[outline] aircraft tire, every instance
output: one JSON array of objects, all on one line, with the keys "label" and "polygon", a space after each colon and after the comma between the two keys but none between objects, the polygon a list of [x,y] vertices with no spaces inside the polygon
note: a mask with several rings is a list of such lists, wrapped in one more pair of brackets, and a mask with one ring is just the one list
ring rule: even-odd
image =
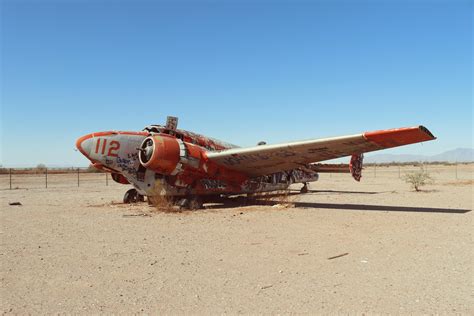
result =
[{"label": "aircraft tire", "polygon": [[138,197],[139,195],[136,189],[129,189],[125,194],[123,200],[124,203],[126,204],[135,203],[138,201]]}]

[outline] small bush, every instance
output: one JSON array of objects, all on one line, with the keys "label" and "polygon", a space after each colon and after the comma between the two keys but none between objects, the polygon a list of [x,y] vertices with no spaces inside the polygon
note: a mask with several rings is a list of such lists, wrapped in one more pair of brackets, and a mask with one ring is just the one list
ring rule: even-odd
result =
[{"label": "small bush", "polygon": [[37,165],[36,168],[38,171],[43,171],[47,169],[45,168],[47,168],[45,164],[40,163],[40,164]]},{"label": "small bush", "polygon": [[433,183],[433,179],[431,178],[430,174],[421,167],[419,171],[405,174],[402,178],[406,183],[410,184],[412,188],[416,191],[421,191],[420,187],[424,186],[424,185]]}]

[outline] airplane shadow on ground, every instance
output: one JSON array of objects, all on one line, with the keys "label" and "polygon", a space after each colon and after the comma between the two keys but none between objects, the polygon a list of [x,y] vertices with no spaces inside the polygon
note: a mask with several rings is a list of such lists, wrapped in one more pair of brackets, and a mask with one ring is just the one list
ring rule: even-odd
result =
[{"label": "airplane shadow on ground", "polygon": [[463,214],[472,211],[468,209],[454,209],[438,208],[416,207],[395,206],[381,205],[354,204],[325,203],[294,202],[292,203],[296,206],[294,207],[313,208],[335,209],[342,210],[350,210],[373,211],[379,211],[402,212],[417,212],[440,213],[446,213]]},{"label": "airplane shadow on ground", "polygon": [[[368,195],[386,193],[390,191],[387,191],[380,192],[368,191],[347,191],[329,190],[308,190],[308,193],[330,193],[339,194],[366,194]],[[292,195],[295,194],[299,194],[300,190],[291,189],[288,191],[295,192],[299,192],[297,193],[291,193]]]},{"label": "airplane shadow on ground", "polygon": [[[283,196],[280,200],[271,200],[270,198],[281,196],[281,194],[270,194],[272,195],[267,195],[263,198],[255,198],[251,199],[239,198],[227,198],[218,202],[219,204],[210,205],[206,206],[207,209],[224,208],[232,208],[246,206],[262,205],[271,206],[287,203],[291,204],[298,208],[313,208],[326,209],[360,211],[374,211],[397,212],[410,212],[433,213],[441,213],[464,214],[472,211],[469,209],[457,209],[443,208],[421,207],[394,206],[386,205],[357,204],[335,203],[300,202],[290,201]],[[286,196],[291,196],[298,195],[300,194],[291,192],[286,194]],[[362,193],[375,194],[380,192],[359,192]],[[341,193],[355,193],[353,192],[341,191]]]}]

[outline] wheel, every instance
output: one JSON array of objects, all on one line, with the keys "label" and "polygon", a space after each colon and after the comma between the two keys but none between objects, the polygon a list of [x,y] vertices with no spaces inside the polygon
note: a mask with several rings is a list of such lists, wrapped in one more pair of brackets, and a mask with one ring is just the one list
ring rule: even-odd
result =
[{"label": "wheel", "polygon": [[129,189],[125,194],[123,200],[123,201],[125,204],[136,203],[138,199],[139,194],[138,193],[136,189]]},{"label": "wheel", "polygon": [[307,183],[304,183],[304,186],[301,188],[300,193],[304,194],[309,192],[308,185]]},{"label": "wheel", "polygon": [[142,195],[137,193],[137,201],[140,202],[144,202],[145,201],[145,197]]}]

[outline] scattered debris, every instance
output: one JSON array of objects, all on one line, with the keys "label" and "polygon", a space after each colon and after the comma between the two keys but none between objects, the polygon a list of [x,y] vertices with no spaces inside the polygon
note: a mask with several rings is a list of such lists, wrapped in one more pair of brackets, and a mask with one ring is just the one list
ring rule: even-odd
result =
[{"label": "scattered debris", "polygon": [[310,253],[304,252],[302,253],[298,253],[298,256],[308,255]]},{"label": "scattered debris", "polygon": [[14,206],[21,206],[23,205],[19,202],[10,202],[9,205]]},{"label": "scattered debris", "polygon": [[338,255],[327,258],[329,260],[330,260],[342,257],[347,255],[350,253],[345,253]]},{"label": "scattered debris", "polygon": [[291,208],[295,206],[293,203],[278,203],[280,204],[276,204],[271,207],[273,208]]},{"label": "scattered debris", "polygon": [[146,213],[139,213],[137,214],[125,214],[121,216],[123,217],[151,217],[151,215]]},{"label": "scattered debris", "polygon": [[271,288],[273,285],[269,285],[261,287],[262,290],[265,289]]}]

